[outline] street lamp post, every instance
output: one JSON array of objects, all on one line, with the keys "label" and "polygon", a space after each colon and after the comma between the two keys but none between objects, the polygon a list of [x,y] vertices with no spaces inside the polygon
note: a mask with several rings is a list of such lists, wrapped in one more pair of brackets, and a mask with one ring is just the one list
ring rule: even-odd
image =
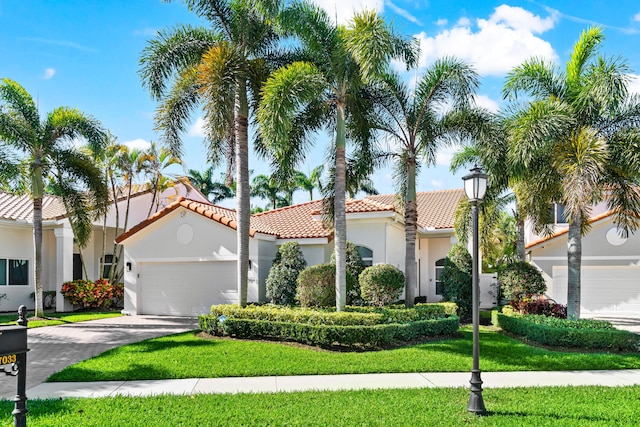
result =
[{"label": "street lamp post", "polygon": [[473,235],[472,252],[472,306],[473,340],[473,367],[471,372],[470,389],[471,392],[467,410],[478,415],[482,415],[487,414],[482,395],[482,387],[481,372],[479,366],[479,247],[478,204],[481,203],[486,191],[488,175],[484,174],[478,166],[470,170],[471,173],[463,177],[465,192],[472,206],[472,216],[473,220],[472,231]]}]

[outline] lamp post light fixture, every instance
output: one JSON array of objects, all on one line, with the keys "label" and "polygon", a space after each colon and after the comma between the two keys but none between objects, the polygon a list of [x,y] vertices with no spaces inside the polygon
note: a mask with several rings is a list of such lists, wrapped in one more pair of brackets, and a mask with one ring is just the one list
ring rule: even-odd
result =
[{"label": "lamp post light fixture", "polygon": [[473,334],[473,367],[471,372],[470,389],[471,392],[467,410],[478,415],[486,415],[486,410],[482,395],[482,383],[479,365],[479,250],[478,204],[482,202],[486,192],[488,175],[483,173],[479,167],[476,166],[470,171],[471,173],[463,177],[465,192],[472,206],[472,231],[473,235],[472,252],[472,312]]}]

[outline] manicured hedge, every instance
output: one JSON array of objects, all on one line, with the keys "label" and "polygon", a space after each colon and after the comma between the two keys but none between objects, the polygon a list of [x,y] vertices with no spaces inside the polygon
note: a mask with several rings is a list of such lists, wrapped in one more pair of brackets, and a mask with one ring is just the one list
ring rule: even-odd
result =
[{"label": "manicured hedge", "polygon": [[587,319],[575,320],[561,319],[537,315],[519,315],[515,313],[508,314],[495,312],[494,320],[504,330],[542,344],[556,346],[574,348],[626,351],[640,351],[640,336],[630,332],[616,329],[608,322]]},{"label": "manicured hedge", "polygon": [[206,333],[219,333],[221,328],[225,334],[239,338],[277,338],[283,340],[290,340],[310,345],[319,345],[323,346],[338,345],[373,347],[388,344],[394,341],[408,341],[421,336],[451,335],[459,329],[459,318],[455,316],[439,319],[424,320],[402,324],[354,325],[329,325],[280,322],[249,319],[226,319],[220,327],[218,321],[210,316],[200,316],[200,326]]},{"label": "manicured hedge", "polygon": [[312,345],[358,345],[366,347],[375,347],[395,341],[408,341],[421,336],[451,335],[459,329],[459,317],[447,313],[455,312],[455,305],[431,304],[419,304],[411,309],[396,307],[347,307],[347,311],[341,312],[268,306],[250,306],[243,308],[236,305],[212,305],[211,314],[199,316],[199,325],[201,330],[214,335],[228,335],[240,338],[275,338],[294,341]]}]

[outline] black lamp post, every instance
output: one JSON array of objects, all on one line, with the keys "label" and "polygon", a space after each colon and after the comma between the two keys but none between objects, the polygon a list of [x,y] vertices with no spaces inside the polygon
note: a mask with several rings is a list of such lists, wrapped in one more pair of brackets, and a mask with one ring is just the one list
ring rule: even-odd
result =
[{"label": "black lamp post", "polygon": [[470,389],[471,392],[467,410],[476,414],[481,415],[487,414],[482,395],[482,383],[479,365],[479,257],[478,204],[481,203],[486,191],[488,175],[484,174],[479,167],[476,166],[470,171],[471,173],[463,177],[465,192],[472,206],[473,229],[472,260],[472,304],[473,340],[473,367],[471,372]]}]

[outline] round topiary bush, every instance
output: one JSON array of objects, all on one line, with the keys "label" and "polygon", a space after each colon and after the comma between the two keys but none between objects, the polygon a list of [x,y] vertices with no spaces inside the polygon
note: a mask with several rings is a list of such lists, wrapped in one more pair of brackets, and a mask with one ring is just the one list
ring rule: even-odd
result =
[{"label": "round topiary bush", "polygon": [[499,272],[498,277],[503,295],[511,301],[516,303],[527,297],[534,295],[542,295],[546,290],[546,283],[540,271],[534,266],[528,263],[522,261],[507,265],[504,269]]},{"label": "round topiary bush", "polygon": [[301,271],[297,281],[297,290],[295,299],[299,301],[302,307],[326,307],[335,306],[336,301],[335,282],[335,265],[327,263],[312,266]]},{"label": "round topiary bush", "polygon": [[467,249],[462,244],[454,244],[445,258],[444,266],[440,280],[443,282],[443,291],[442,296],[443,301],[450,301],[457,304],[459,317],[466,320],[471,318],[472,308],[472,258]]},{"label": "round topiary bush", "polygon": [[[353,286],[348,291],[346,301],[347,305],[362,305],[363,303],[358,279],[361,273],[365,269],[365,265],[356,247],[357,246],[348,240],[346,243],[346,262],[347,280],[353,280]],[[335,249],[332,253],[330,262],[335,265]]]},{"label": "round topiary bush", "polygon": [[367,268],[360,274],[359,279],[361,293],[362,297],[366,303],[377,306],[383,306],[391,304],[398,299],[405,285],[405,279],[404,274],[400,270],[393,266],[388,264],[378,264]]},{"label": "round topiary bush", "polygon": [[294,304],[298,277],[300,273],[306,266],[306,262],[297,242],[287,242],[280,247],[266,280],[266,295],[274,304],[283,305]]}]

